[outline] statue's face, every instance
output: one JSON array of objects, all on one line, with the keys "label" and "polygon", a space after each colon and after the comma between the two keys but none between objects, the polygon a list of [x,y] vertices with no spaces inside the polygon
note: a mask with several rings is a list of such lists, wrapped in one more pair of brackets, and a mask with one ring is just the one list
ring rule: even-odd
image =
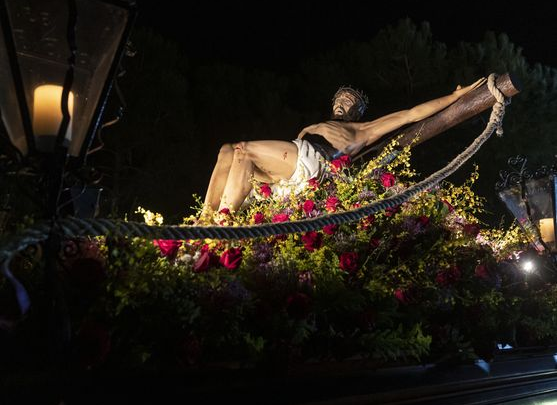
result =
[{"label": "statue's face", "polygon": [[332,112],[333,118],[340,119],[346,119],[347,114],[356,103],[357,101],[356,97],[352,94],[348,92],[343,91],[335,97],[332,108]]}]

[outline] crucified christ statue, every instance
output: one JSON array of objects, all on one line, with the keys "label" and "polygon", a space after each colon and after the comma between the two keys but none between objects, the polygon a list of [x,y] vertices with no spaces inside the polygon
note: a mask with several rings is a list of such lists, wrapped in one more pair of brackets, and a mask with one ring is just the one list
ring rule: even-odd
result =
[{"label": "crucified christ statue", "polygon": [[302,183],[313,177],[318,177],[323,169],[323,164],[344,154],[354,157],[364,148],[378,141],[381,137],[406,125],[423,120],[437,113],[459,100],[462,96],[484,84],[487,79],[481,78],[466,87],[459,86],[450,94],[423,103],[409,109],[395,112],[367,122],[359,122],[368,105],[368,99],[364,93],[349,86],[341,86],[332,99],[332,111],[331,120],[305,127],[294,141],[269,140],[245,141],[223,145],[220,149],[216,164],[213,170],[205,197],[202,216],[227,208],[232,212],[238,210],[252,190],[252,180],[272,185],[281,182]]}]

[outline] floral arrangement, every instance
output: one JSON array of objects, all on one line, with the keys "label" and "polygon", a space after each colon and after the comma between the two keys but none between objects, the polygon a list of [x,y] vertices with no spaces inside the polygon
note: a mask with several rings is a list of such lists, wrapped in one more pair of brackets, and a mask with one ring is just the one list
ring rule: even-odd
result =
[{"label": "floral arrangement", "polygon": [[[64,241],[59,257],[60,273],[71,318],[73,364],[83,368],[186,368],[221,365],[241,367],[282,367],[331,360],[356,359],[377,364],[455,360],[490,359],[499,344],[521,345],[544,344],[557,338],[557,288],[539,273],[525,274],[517,266],[517,258],[529,252],[518,228],[489,229],[477,219],[484,201],[471,190],[479,174],[477,167],[462,186],[444,182],[401,205],[351,223],[324,226],[322,230],[242,240],[151,240],[114,235]],[[361,206],[397,194],[412,184],[416,174],[410,167],[410,146],[398,151],[395,140],[381,154],[360,167],[352,166],[348,155],[332,161],[321,179],[308,179],[308,186],[301,194],[276,197],[268,184],[255,184],[254,200],[243,210],[235,213],[224,210],[215,216],[221,225],[252,225],[312,218]],[[37,251],[21,255],[14,270],[30,289],[35,304],[24,323],[32,323],[40,316],[41,282],[33,277],[40,262]],[[140,207],[138,211],[147,223],[163,224],[163,217]],[[22,332],[22,343],[34,340],[35,334]],[[198,215],[184,218],[184,224],[192,224]]]}]

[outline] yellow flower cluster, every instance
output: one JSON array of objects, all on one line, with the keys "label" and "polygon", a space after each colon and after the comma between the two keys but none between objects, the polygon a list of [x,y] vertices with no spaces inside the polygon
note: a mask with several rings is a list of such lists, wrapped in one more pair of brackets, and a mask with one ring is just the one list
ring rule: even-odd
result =
[{"label": "yellow flower cluster", "polygon": [[441,190],[445,200],[455,208],[459,215],[472,222],[476,222],[478,220],[473,215],[481,213],[484,211],[483,207],[485,203],[485,198],[477,195],[472,189],[474,184],[479,177],[479,168],[476,164],[473,171],[468,179],[461,185],[457,186],[448,182],[444,182]]},{"label": "yellow flower cluster", "polygon": [[144,208],[140,206],[139,205],[135,212],[136,213],[142,214],[144,218],[144,222],[148,225],[162,225],[164,220],[163,216],[161,214],[153,212]]}]

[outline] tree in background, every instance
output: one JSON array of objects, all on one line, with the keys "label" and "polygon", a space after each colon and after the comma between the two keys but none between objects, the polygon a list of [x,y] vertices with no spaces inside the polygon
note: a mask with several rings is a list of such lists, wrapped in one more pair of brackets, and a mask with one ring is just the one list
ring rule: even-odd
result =
[{"label": "tree in background", "polygon": [[162,212],[175,213],[186,210],[189,199],[189,190],[200,186],[195,175],[202,164],[200,158],[201,134],[195,128],[191,103],[190,86],[187,76],[187,61],[177,45],[150,31],[137,30],[132,38],[134,47],[137,51],[134,57],[127,61],[126,72],[119,82],[126,104],[126,110],[121,121],[112,127],[106,129],[103,137],[105,144],[101,151],[91,156],[91,160],[105,175],[102,184],[106,191],[106,197],[110,200],[104,208],[107,213],[116,216],[132,212],[140,204],[159,208]]}]

